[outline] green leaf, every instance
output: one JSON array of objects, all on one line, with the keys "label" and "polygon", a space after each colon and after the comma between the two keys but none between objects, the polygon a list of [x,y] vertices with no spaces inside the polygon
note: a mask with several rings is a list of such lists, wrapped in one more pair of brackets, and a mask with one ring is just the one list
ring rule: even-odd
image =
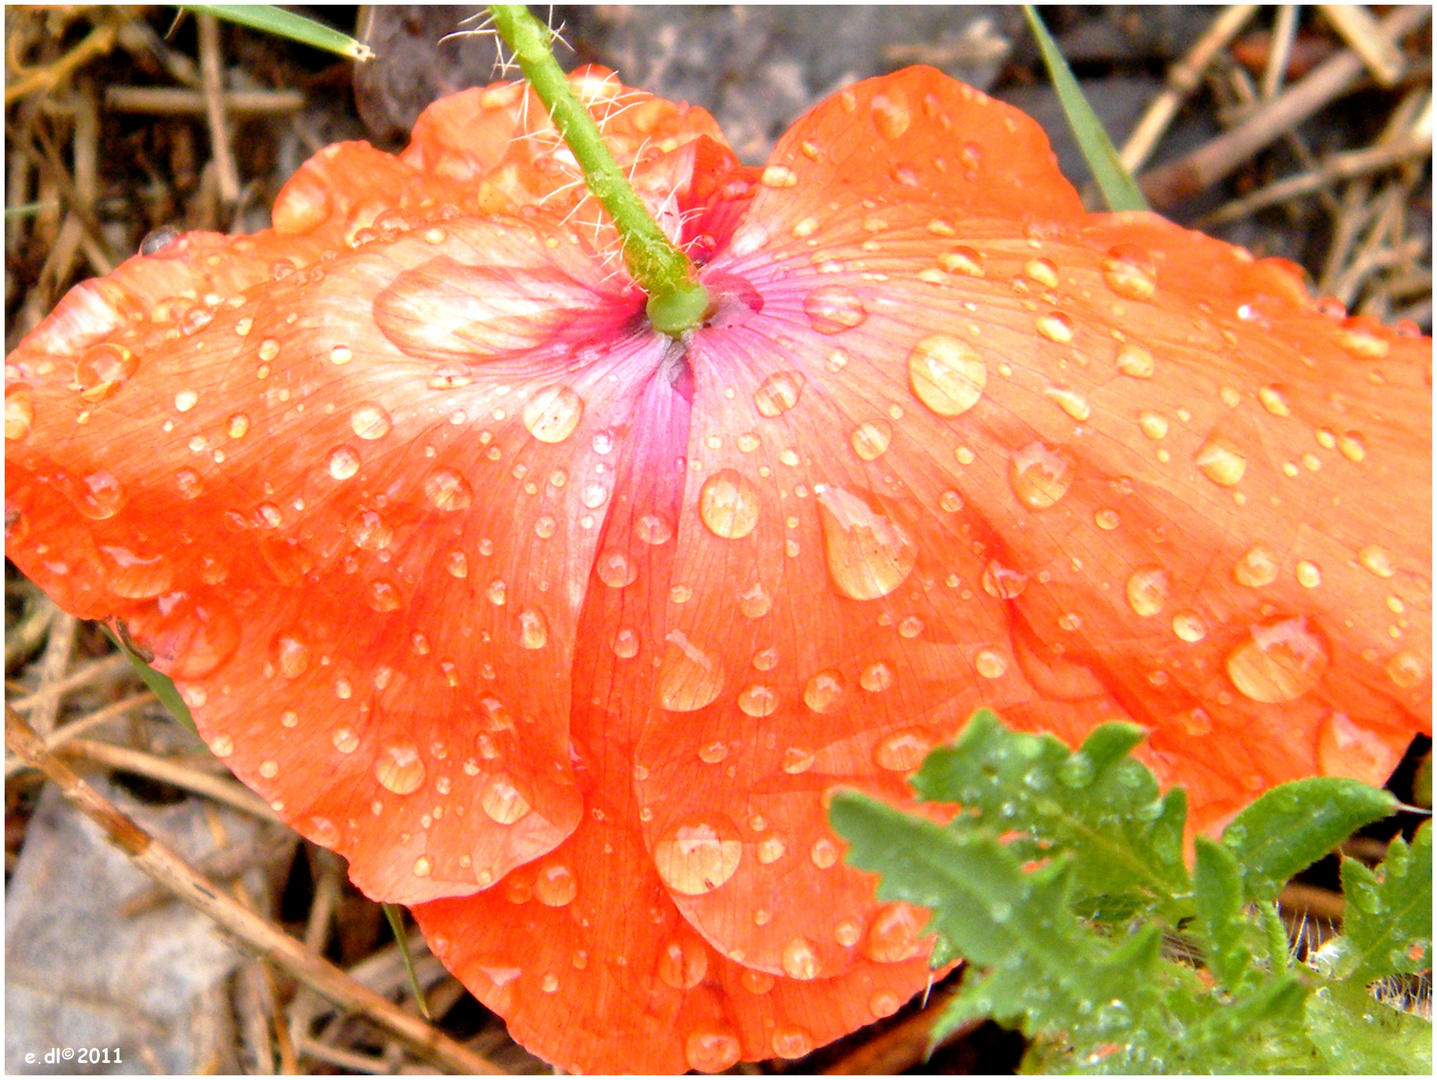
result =
[{"label": "green leaf", "polygon": [[1273,900],[1288,879],[1316,861],[1357,829],[1392,814],[1398,805],[1394,795],[1354,780],[1335,778],[1309,778],[1275,787],[1242,810],[1223,832],[1222,841],[1233,852],[1243,869],[1245,898]]},{"label": "green leaf", "polygon": [[376,55],[370,47],[341,32],[323,24],[275,6],[263,5],[235,4],[231,5],[181,5],[184,10],[209,14],[223,20],[246,26],[323,50],[364,62],[374,59]]},{"label": "green leaf", "polygon": [[1150,771],[1127,755],[1145,735],[1140,727],[1119,723],[1104,724],[1092,732],[1077,753],[1052,736],[1009,731],[990,710],[976,711],[954,745],[933,751],[911,782],[925,800],[958,803],[971,813],[960,814],[951,828],[960,833],[982,831],[994,836],[1011,830],[1026,833],[1031,842],[1010,847],[1017,856],[1030,860],[1081,851],[1073,866],[1074,888],[1083,901],[1136,891],[1142,903],[1155,900],[1168,907],[1191,890],[1181,852],[1186,803],[1180,789],[1163,797]]},{"label": "green leaf", "polygon": [[1083,94],[1064,57],[1032,5],[1024,5],[1025,16],[1038,43],[1061,104],[1088,166],[1109,209],[1113,211],[1143,211],[1149,209],[1146,200],[1120,160],[1104,128]]},{"label": "green leaf", "polygon": [[1233,990],[1239,987],[1252,962],[1252,951],[1248,945],[1250,926],[1244,918],[1241,868],[1231,851],[1203,836],[1195,838],[1196,855],[1194,875],[1194,890],[1199,930],[1205,942],[1208,966],[1224,988]]},{"label": "green leaf", "polygon": [[1379,1004],[1363,991],[1343,993],[1339,988],[1323,988],[1308,997],[1304,1007],[1308,1034],[1321,1059],[1324,1072],[1342,1075],[1432,1075],[1432,1024],[1422,1017],[1398,1011]]},{"label": "green leaf", "polygon": [[1410,849],[1400,837],[1391,842],[1387,857],[1376,873],[1355,859],[1343,859],[1341,874],[1346,903],[1343,940],[1344,963],[1342,969],[1352,980],[1364,986],[1377,979],[1392,975],[1415,974],[1431,965],[1432,913],[1432,833],[1430,821],[1421,826]]},{"label": "green leaf", "polygon": [[181,725],[198,734],[196,726],[189,710],[171,679],[153,668],[132,649],[129,644],[107,626],[102,625],[102,629],[115,645],[129,660],[136,673],[161,703]]}]

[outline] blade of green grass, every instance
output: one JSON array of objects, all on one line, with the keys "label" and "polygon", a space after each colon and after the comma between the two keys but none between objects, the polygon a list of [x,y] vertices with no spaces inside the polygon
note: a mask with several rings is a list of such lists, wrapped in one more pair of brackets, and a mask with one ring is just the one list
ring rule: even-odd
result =
[{"label": "blade of green grass", "polygon": [[375,59],[375,53],[368,46],[333,28],[275,6],[263,5],[234,4],[230,5],[182,5],[184,10],[210,14],[220,19],[232,22],[363,62]]},{"label": "blade of green grass", "polygon": [[403,924],[401,910],[398,906],[385,903],[381,906],[400,951],[413,993],[421,1015],[427,1021],[432,1020],[423,990],[419,982],[408,946],[408,937]]},{"label": "blade of green grass", "polygon": [[124,641],[107,626],[102,625],[102,629],[120,651],[129,659],[137,674],[176,720],[191,731],[197,733],[197,729],[188,708],[171,679],[149,665]]},{"label": "blade of green grass", "polygon": [[1024,13],[1039,46],[1065,114],[1087,164],[1109,209],[1113,211],[1143,211],[1149,208],[1141,192],[1122,164],[1104,128],[1083,94],[1065,59],[1033,5],[1024,5]]}]

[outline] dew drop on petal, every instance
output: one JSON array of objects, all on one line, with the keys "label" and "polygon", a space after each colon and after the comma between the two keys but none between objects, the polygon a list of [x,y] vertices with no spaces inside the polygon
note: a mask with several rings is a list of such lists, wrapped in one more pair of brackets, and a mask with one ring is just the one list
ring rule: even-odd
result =
[{"label": "dew drop on petal", "polygon": [[760,582],[756,583],[739,595],[739,610],[748,619],[757,619],[766,615],[772,609],[772,600]]},{"label": "dew drop on petal", "polygon": [[565,863],[555,862],[540,867],[533,885],[533,894],[545,906],[558,908],[566,906],[575,899],[578,889],[577,881],[572,870]]},{"label": "dew drop on petal", "polygon": [[[426,770],[414,746],[401,745],[386,748],[379,754],[374,767],[376,777],[381,785],[395,794],[406,795],[418,790],[425,778]],[[336,732],[336,745],[338,746],[338,732]]]},{"label": "dew drop on petal", "polygon": [[348,533],[351,541],[362,550],[375,551],[388,547],[393,538],[393,531],[390,527],[376,511],[368,510],[356,514],[349,520]]},{"label": "dew drop on petal", "polygon": [[897,1011],[901,1004],[899,996],[891,991],[883,990],[874,993],[870,999],[869,1008],[873,1016],[880,1019],[891,1015]]},{"label": "dew drop on petal", "polygon": [[905,903],[894,903],[881,906],[874,916],[861,951],[868,959],[881,963],[896,963],[910,958],[918,952],[924,914],[920,910]]},{"label": "dew drop on petal", "polygon": [[753,398],[757,410],[763,417],[774,418],[791,409],[797,404],[805,381],[804,376],[799,371],[781,371],[768,376],[754,393]]},{"label": "dew drop on petal", "polygon": [[423,488],[430,503],[438,510],[449,512],[463,510],[470,506],[472,499],[472,490],[467,482],[453,469],[442,467],[430,471],[423,480]]},{"label": "dew drop on petal", "polygon": [[30,434],[35,418],[35,401],[33,391],[26,385],[8,387],[5,396],[5,437],[8,442],[20,442],[25,440]]},{"label": "dew drop on petal", "polygon": [[521,648],[528,650],[536,650],[544,648],[549,642],[549,629],[547,621],[541,611],[531,608],[525,608],[518,614],[518,642]]},{"label": "dew drop on petal", "polygon": [[769,865],[783,857],[787,849],[782,840],[775,836],[768,836],[758,843],[756,850],[756,855],[760,864]]},{"label": "dew drop on petal", "polygon": [[951,274],[979,278],[986,277],[986,272],[982,266],[980,253],[970,247],[960,246],[949,252],[938,255],[939,266],[945,271]]},{"label": "dew drop on petal", "polygon": [[774,1030],[770,1042],[774,1055],[780,1058],[791,1060],[803,1057],[813,1050],[813,1041],[811,1035],[804,1029],[797,1027],[779,1027]]},{"label": "dew drop on petal", "polygon": [[1108,288],[1117,295],[1129,300],[1142,301],[1151,299],[1156,287],[1156,268],[1151,256],[1142,249],[1127,245],[1120,245],[1110,250],[1109,256],[1102,261],[1102,272]]},{"label": "dew drop on petal", "polygon": [[825,286],[810,293],[802,304],[813,328],[820,333],[835,334],[857,327],[866,320],[868,313],[859,297],[849,289],[842,286]]},{"label": "dew drop on petal", "polygon": [[659,977],[667,985],[678,990],[687,990],[699,985],[708,973],[708,949],[691,935],[683,934],[666,942],[660,949],[657,965]]},{"label": "dew drop on petal", "polygon": [[1059,284],[1058,268],[1051,260],[1041,257],[1030,259],[1025,265],[1024,273],[1034,281],[1048,289],[1056,289]]},{"label": "dew drop on petal", "polygon": [[685,1059],[689,1067],[701,1073],[713,1074],[724,1072],[737,1063],[741,1056],[741,1045],[737,1037],[730,1033],[722,1031],[697,1030],[689,1034],[685,1041]]},{"label": "dew drop on petal", "polygon": [[1395,570],[1390,552],[1377,545],[1370,545],[1364,547],[1357,552],[1357,559],[1361,566],[1380,578],[1390,578],[1394,576]]},{"label": "dew drop on petal", "polygon": [[1151,352],[1139,346],[1129,344],[1120,349],[1116,359],[1118,371],[1133,378],[1150,379],[1154,375],[1155,365]]},{"label": "dew drop on petal", "polygon": [[271,657],[276,667],[283,676],[290,679],[298,678],[308,670],[311,660],[312,653],[308,642],[296,632],[278,634],[271,646]]},{"label": "dew drop on petal", "polygon": [[1166,604],[1169,586],[1168,574],[1161,566],[1145,566],[1133,572],[1126,583],[1126,596],[1129,607],[1140,617],[1150,617],[1160,612]]},{"label": "dew drop on petal", "polygon": [[1395,685],[1402,689],[1409,689],[1420,684],[1425,679],[1427,672],[1426,665],[1420,657],[1411,651],[1404,650],[1397,653],[1390,659],[1385,668],[1387,675]]},{"label": "dew drop on petal", "polygon": [[779,696],[773,688],[759,684],[752,684],[741,690],[737,698],[740,709],[748,716],[759,718],[771,715],[777,710],[779,703]]},{"label": "dew drop on petal", "polygon": [[976,350],[962,341],[947,335],[931,335],[920,340],[909,353],[907,363],[910,387],[921,402],[937,415],[947,418],[955,417],[971,409],[981,397],[986,385],[987,369]]},{"label": "dew drop on petal", "polygon": [[797,775],[808,771],[812,766],[815,760],[813,752],[803,747],[791,746],[786,749],[780,764],[782,771],[790,775]]},{"label": "dew drop on petal", "polygon": [[323,817],[316,816],[310,818],[310,827],[307,834],[310,839],[321,846],[333,849],[339,844],[341,838],[338,828],[329,820]]},{"label": "dew drop on petal", "polygon": [[446,571],[452,576],[459,579],[465,579],[468,574],[468,559],[463,551],[452,551],[447,555],[445,563]]},{"label": "dew drop on petal", "polygon": [[837,844],[827,837],[821,837],[813,843],[810,849],[810,860],[818,869],[828,869],[835,865],[838,861],[840,854]]},{"label": "dew drop on petal", "polygon": [[1050,447],[1040,441],[1034,441],[1012,452],[1009,468],[1009,483],[1019,501],[1031,510],[1042,510],[1053,506],[1067,494],[1074,479],[1075,463],[1066,450]]},{"label": "dew drop on petal", "polygon": [[923,733],[916,730],[908,730],[890,734],[878,743],[874,751],[874,761],[880,768],[891,771],[909,773],[917,769],[932,748],[932,743]]},{"label": "dew drop on petal", "polygon": [[662,516],[657,514],[643,514],[638,520],[635,527],[635,534],[640,541],[647,544],[656,546],[664,544],[672,537],[673,531],[671,524]]},{"label": "dew drop on petal", "polygon": [[906,102],[883,94],[876,94],[870,105],[875,126],[881,135],[887,139],[894,140],[900,138],[909,128],[912,122],[912,113]]},{"label": "dew drop on petal", "polygon": [[622,659],[630,659],[637,655],[640,647],[640,640],[637,632],[629,628],[621,628],[614,636],[611,647],[616,656]]},{"label": "dew drop on petal", "polygon": [[1057,405],[1072,418],[1081,422],[1088,420],[1091,415],[1091,408],[1085,398],[1076,392],[1066,388],[1050,387],[1044,390],[1044,396]]},{"label": "dew drop on petal", "polygon": [[1173,617],[1172,628],[1176,636],[1187,643],[1195,643],[1202,640],[1206,635],[1206,627],[1201,617],[1192,612],[1180,612]]},{"label": "dew drop on petal", "polygon": [[1017,598],[1024,590],[1028,582],[1028,576],[1005,566],[995,560],[990,560],[983,571],[982,582],[985,593],[999,599],[1008,600]]},{"label": "dew drop on petal", "polygon": [[1219,486],[1228,487],[1236,485],[1242,478],[1247,466],[1247,459],[1229,440],[1217,435],[1211,435],[1197,453],[1194,460],[1200,471],[1210,480]]},{"label": "dew drop on petal", "polygon": [[1276,556],[1265,547],[1258,545],[1245,552],[1234,566],[1234,577],[1238,584],[1252,588],[1263,587],[1273,582],[1278,575],[1280,566]]},{"label": "dew drop on petal", "polygon": [[336,728],[332,735],[332,742],[336,749],[345,754],[353,753],[359,747],[359,740],[357,735],[352,729],[345,727]]},{"label": "dew drop on petal", "polygon": [[490,819],[499,824],[512,825],[528,814],[531,808],[531,802],[527,790],[521,782],[503,772],[489,776],[481,787],[479,800],[481,808]]},{"label": "dew drop on petal", "polygon": [[362,403],[353,410],[350,417],[351,428],[358,437],[365,440],[377,440],[388,434],[392,428],[392,420],[388,412],[378,405],[371,403]]},{"label": "dew drop on petal", "polygon": [[841,708],[844,702],[846,683],[842,673],[836,669],[827,669],[812,676],[805,685],[803,699],[808,708],[820,714],[831,713]]},{"label": "dew drop on petal", "polygon": [[561,443],[572,435],[578,426],[583,414],[584,402],[569,386],[555,385],[540,389],[525,405],[523,411],[523,421],[528,431],[540,442],[551,444]]},{"label": "dew drop on petal", "polygon": [[723,469],[711,476],[704,482],[699,495],[699,515],[705,526],[716,536],[728,539],[739,539],[753,532],[759,518],[759,495],[753,484],[734,469]]},{"label": "dew drop on petal", "polygon": [[226,734],[220,734],[209,741],[209,748],[214,755],[219,758],[225,758],[230,756],[234,753],[235,745],[232,738]]},{"label": "dew drop on petal", "polygon": [[1060,344],[1066,344],[1072,342],[1074,335],[1074,324],[1071,318],[1064,313],[1054,311],[1039,317],[1036,321],[1035,326],[1039,335],[1050,341]]},{"label": "dew drop on petal", "polygon": [[884,661],[877,661],[864,668],[860,675],[859,683],[862,689],[869,692],[882,692],[892,687],[895,681],[895,677],[892,667]]},{"label": "dew drop on petal", "polygon": [[917,561],[917,546],[907,530],[873,507],[866,499],[840,488],[826,487],[817,494],[827,565],[832,583],[841,595],[858,600],[873,600],[893,592],[907,579]]},{"label": "dew drop on petal", "polygon": [[81,395],[86,401],[97,402],[110,397],[130,378],[134,375],[139,365],[138,358],[128,349],[113,343],[106,342],[93,346],[84,353],[76,364],[75,379]]},{"label": "dew drop on petal", "polygon": [[804,981],[811,980],[819,976],[819,967],[817,954],[812,944],[803,938],[795,938],[786,944],[781,953],[781,965],[786,975],[794,979]]},{"label": "dew drop on petal", "polygon": [[691,642],[683,632],[674,629],[667,636],[668,646],[656,676],[655,684],[658,703],[667,710],[677,712],[690,712],[703,708],[716,700],[723,688],[724,676],[722,667],[718,659]]},{"label": "dew drop on petal", "polygon": [[352,449],[346,446],[342,446],[332,451],[329,457],[328,470],[333,479],[346,479],[352,477],[358,470],[360,462],[358,454]]},{"label": "dew drop on petal", "polygon": [[706,817],[696,817],[666,831],[653,847],[653,858],[658,874],[668,888],[682,895],[691,896],[704,895],[718,888],[733,876],[742,857],[743,845],[736,827],[720,814]]},{"label": "dew drop on petal", "polygon": [[1294,572],[1299,584],[1306,588],[1315,588],[1321,585],[1322,579],[1321,568],[1309,560],[1299,560],[1294,569]]},{"label": "dew drop on petal", "polygon": [[882,456],[891,443],[893,430],[890,422],[881,419],[866,421],[851,431],[850,442],[855,452],[863,461],[872,461]]},{"label": "dew drop on petal", "polygon": [[623,588],[633,583],[637,577],[637,570],[632,560],[622,551],[616,548],[609,548],[600,553],[596,561],[596,572],[600,580],[606,585],[612,588]]},{"label": "dew drop on petal", "polygon": [[402,596],[397,586],[394,582],[384,579],[378,579],[370,583],[366,595],[367,606],[372,610],[382,613],[394,611],[403,606]]},{"label": "dew drop on petal", "polygon": [[989,679],[996,679],[1002,677],[1007,671],[1008,663],[1005,657],[997,651],[992,649],[982,649],[974,656],[974,666],[979,675]]},{"label": "dew drop on petal", "polygon": [[1284,417],[1290,416],[1290,409],[1283,388],[1276,384],[1271,384],[1261,387],[1258,391],[1258,399],[1268,413],[1275,416]]},{"label": "dew drop on petal", "polygon": [[1243,695],[1254,701],[1265,703],[1281,703],[1294,700],[1316,687],[1325,672],[1329,658],[1327,646],[1305,617],[1272,620],[1253,626],[1249,637],[1233,649],[1226,658],[1226,670],[1232,682]]}]

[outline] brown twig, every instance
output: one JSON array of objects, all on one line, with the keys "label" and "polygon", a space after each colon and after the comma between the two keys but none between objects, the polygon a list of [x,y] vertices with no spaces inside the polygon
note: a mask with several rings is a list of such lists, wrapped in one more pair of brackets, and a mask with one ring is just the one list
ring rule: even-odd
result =
[{"label": "brown twig", "polygon": [[[1154,209],[1170,208],[1203,191],[1219,181],[1255,153],[1350,89],[1364,72],[1363,59],[1348,49],[1323,63],[1275,99],[1256,110],[1246,121],[1180,160],[1151,170],[1139,178],[1139,184]],[[1399,7],[1379,23],[1383,38],[1396,43],[1431,19],[1432,9],[1424,4]]]},{"label": "brown twig", "polygon": [[[42,667],[40,687],[25,697],[11,703],[11,707],[22,713],[30,712],[49,703],[53,703],[66,693],[91,683],[101,683],[114,677],[122,676],[132,670],[129,660],[121,653],[114,653],[84,664],[63,678],[47,679],[47,665],[56,665],[61,673],[68,664],[77,624],[76,617],[60,612],[52,627],[50,642],[40,662]],[[57,652],[52,656],[52,645]]]},{"label": "brown twig", "polygon": [[1261,96],[1265,101],[1276,97],[1283,84],[1289,64],[1298,26],[1298,6],[1294,4],[1279,5],[1275,19],[1268,60],[1260,85]]},{"label": "brown twig", "polygon": [[79,621],[69,613],[59,612],[52,623],[50,634],[39,664],[40,689],[24,702],[28,704],[32,723],[39,731],[48,734],[53,730],[62,694],[71,688],[72,680],[63,678],[72,656]]},{"label": "brown twig", "polygon": [[44,773],[58,785],[63,795],[104,831],[109,841],[128,855],[135,866],[199,910],[252,951],[341,1007],[364,1015],[425,1058],[455,1072],[494,1075],[500,1072],[490,1062],[372,991],[224,893],[89,786],[69,766],[47,750],[38,735],[17,713],[6,707],[6,746]]},{"label": "brown twig", "polygon": [[1352,50],[1361,58],[1376,81],[1383,87],[1392,87],[1401,79],[1405,66],[1405,57],[1396,45],[1382,34],[1379,24],[1366,7],[1352,4],[1319,4],[1319,10]]},{"label": "brown twig", "polygon": [[49,64],[27,70],[13,83],[5,88],[4,101],[7,107],[16,101],[37,92],[49,90],[92,59],[107,53],[112,49],[116,39],[115,25],[107,24],[97,27],[84,39],[64,56]]},{"label": "brown twig", "polygon": [[[106,108],[114,112],[174,116],[197,116],[207,114],[208,100],[205,94],[185,88],[124,86],[109,86],[105,93]],[[283,116],[301,109],[305,101],[304,93],[292,90],[230,91],[223,96],[223,107],[229,116],[248,117]]]},{"label": "brown twig", "polygon": [[232,151],[226,108],[218,21],[213,15],[202,13],[197,16],[200,58],[212,155],[216,163],[220,197],[227,206],[233,206],[239,199],[240,182]]}]

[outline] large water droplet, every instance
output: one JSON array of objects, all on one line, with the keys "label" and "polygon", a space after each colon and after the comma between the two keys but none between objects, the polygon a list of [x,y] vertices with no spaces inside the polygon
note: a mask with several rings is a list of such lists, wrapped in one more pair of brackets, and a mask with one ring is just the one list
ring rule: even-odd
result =
[{"label": "large water droplet", "polygon": [[358,470],[360,462],[358,454],[352,449],[346,446],[342,446],[332,451],[329,458],[328,469],[331,476],[336,479],[346,479],[352,477]]},{"label": "large water droplet", "polygon": [[797,1027],[778,1027],[772,1034],[770,1044],[776,1057],[792,1060],[806,1056],[813,1048],[813,1037],[804,1029]]},{"label": "large water droplet", "polygon": [[19,442],[25,440],[30,434],[35,419],[35,403],[34,394],[30,387],[22,385],[8,387],[5,396],[5,436],[7,441]]},{"label": "large water droplet", "polygon": [[859,683],[862,689],[869,692],[881,692],[891,688],[895,681],[895,675],[892,668],[887,662],[877,661],[864,668],[860,675]]},{"label": "large water droplet", "polygon": [[827,669],[812,676],[805,685],[803,696],[805,704],[814,711],[823,714],[834,712],[843,706],[846,689],[846,682],[841,672],[836,669]]},{"label": "large water droplet", "polygon": [[759,684],[754,684],[744,688],[738,695],[738,703],[741,710],[747,715],[758,718],[769,716],[777,710],[779,703],[779,695],[773,688]]},{"label": "large water droplet", "polygon": [[891,443],[893,431],[892,426],[888,421],[880,418],[862,423],[851,432],[850,441],[855,452],[863,461],[872,461],[882,456]]},{"label": "large water droplet", "polygon": [[1134,378],[1151,379],[1155,370],[1155,363],[1151,353],[1147,349],[1134,345],[1127,345],[1120,349],[1115,361],[1120,372]]},{"label": "large water droplet", "polygon": [[1009,479],[1012,490],[1024,505],[1033,510],[1042,510],[1053,506],[1067,494],[1074,480],[1075,462],[1065,449],[1050,447],[1040,441],[1034,441],[1012,452],[1009,469]]},{"label": "large water droplet", "polygon": [[1360,565],[1375,575],[1381,578],[1390,578],[1394,576],[1395,570],[1390,552],[1377,545],[1369,545],[1364,547],[1357,552],[1357,558]]},{"label": "large water droplet", "polygon": [[1227,673],[1238,690],[1252,700],[1265,703],[1280,703],[1294,700],[1311,690],[1319,683],[1330,658],[1326,644],[1305,617],[1270,620],[1252,627],[1250,637],[1232,650],[1226,660]]},{"label": "large water droplet", "polygon": [[860,298],[849,289],[842,286],[825,286],[809,294],[802,305],[815,331],[826,334],[836,334],[855,327],[864,322],[868,314]]},{"label": "large water droplet", "polygon": [[1409,689],[1422,683],[1427,673],[1427,668],[1422,658],[1410,651],[1404,650],[1394,654],[1385,667],[1385,671],[1394,684],[1402,689]]},{"label": "large water droplet", "polygon": [[606,585],[613,588],[622,588],[634,582],[637,577],[637,569],[626,553],[616,548],[609,548],[600,553],[596,561],[596,572],[600,580]]},{"label": "large water droplet", "polygon": [[1246,457],[1228,440],[1214,433],[1195,454],[1194,460],[1200,471],[1211,481],[1221,486],[1228,487],[1236,485],[1242,478],[1247,466]]},{"label": "large water droplet", "polygon": [[753,395],[755,406],[763,417],[774,418],[794,407],[799,399],[805,381],[802,373],[795,371],[779,371],[767,377]]},{"label": "large water droplet", "polygon": [[703,895],[717,889],[733,876],[742,857],[743,845],[737,828],[721,814],[690,819],[665,832],[653,849],[653,859],[659,875],[668,888],[682,895],[691,896]]},{"label": "large water droplet", "polygon": [[704,944],[689,934],[683,933],[665,943],[660,950],[657,966],[659,976],[666,985],[679,990],[687,990],[699,985],[708,973],[708,951]]},{"label": "large water droplet", "polygon": [[362,403],[353,410],[350,417],[351,428],[358,437],[365,440],[376,440],[382,438],[392,430],[392,419],[386,410],[374,403]]},{"label": "large water droplet", "polygon": [[542,443],[556,444],[562,442],[572,435],[582,419],[584,403],[577,393],[567,386],[553,385],[539,390],[525,405],[523,411],[523,422],[531,434]]},{"label": "large water droplet", "polygon": [[1134,571],[1127,581],[1126,590],[1127,601],[1131,609],[1141,617],[1150,617],[1160,612],[1166,604],[1169,586],[1168,574],[1161,566],[1146,566]]},{"label": "large water droplet", "polygon": [[656,514],[643,514],[638,520],[635,526],[635,536],[642,542],[652,545],[661,545],[669,540],[672,536],[673,531],[671,525],[664,516]]},{"label": "large water droplet", "polygon": [[759,495],[753,484],[734,469],[723,469],[709,477],[704,483],[699,494],[699,511],[701,520],[714,535],[722,538],[737,539],[748,535],[755,529],[759,515]]},{"label": "large water droplet", "polygon": [[909,773],[917,769],[932,748],[932,743],[924,733],[915,728],[890,734],[878,743],[874,751],[874,761],[881,768],[891,771]]},{"label": "large water droplet", "polygon": [[817,954],[812,944],[804,938],[795,938],[786,944],[781,953],[781,965],[785,973],[791,978],[804,981],[816,978],[820,974]]},{"label": "large water droplet", "polygon": [[102,343],[89,348],[76,364],[75,378],[82,397],[88,401],[96,402],[110,397],[135,373],[139,365],[138,358],[128,349],[113,343]]},{"label": "large water droplet", "polygon": [[1028,581],[1028,576],[1005,566],[994,560],[990,560],[983,571],[982,584],[985,592],[996,598],[1007,600],[1017,598],[1024,590]]},{"label": "large water droplet", "polygon": [[1262,545],[1256,545],[1240,557],[1234,568],[1234,578],[1241,585],[1254,588],[1266,586],[1276,579],[1280,565],[1275,555]]},{"label": "large water droplet", "polygon": [[842,595],[859,600],[871,600],[890,594],[906,580],[916,563],[918,547],[909,533],[862,497],[840,488],[826,487],[817,493],[827,564],[832,582]]},{"label": "large water droplet", "polygon": [[374,767],[376,777],[381,785],[395,794],[406,795],[418,790],[425,778],[426,770],[415,748],[407,745],[387,747],[379,754]]},{"label": "large water droplet", "polygon": [[772,608],[772,600],[759,581],[740,594],[739,601],[740,612],[748,619],[758,619],[767,614]]},{"label": "large water droplet", "polygon": [[287,678],[293,679],[301,676],[308,670],[311,659],[311,649],[307,641],[297,632],[289,632],[278,635],[274,640],[271,647],[271,658],[279,672]]},{"label": "large water droplet", "polygon": [[712,703],[722,691],[724,680],[723,669],[718,659],[691,642],[683,632],[676,630],[670,632],[667,638],[668,646],[656,677],[656,690],[658,703],[669,711],[688,712],[700,709]]},{"label": "large water droplet", "polygon": [[490,776],[482,786],[479,799],[481,808],[489,818],[499,824],[512,825],[529,813],[532,804],[526,786],[516,778],[502,772]]},{"label": "large water droplet", "polygon": [[920,340],[910,351],[907,362],[910,386],[916,397],[934,413],[945,418],[957,417],[971,408],[979,401],[986,385],[986,367],[976,350],[958,339],[945,335],[933,335]]},{"label": "large water droplet", "polygon": [[724,1031],[701,1030],[690,1033],[685,1040],[685,1060],[691,1068],[701,1073],[712,1074],[724,1072],[737,1063],[741,1056],[741,1045],[734,1035]]},{"label": "large water droplet", "polygon": [[882,963],[897,963],[912,957],[918,952],[920,938],[924,917],[920,910],[905,903],[886,904],[875,914],[862,948],[863,954],[870,959]]},{"label": "large water droplet", "polygon": [[1114,293],[1127,299],[1140,301],[1150,299],[1155,292],[1157,272],[1152,257],[1146,250],[1130,245],[1120,245],[1111,249],[1108,257],[1103,260],[1102,269],[1105,282]]},{"label": "large water droplet", "polygon": [[348,532],[351,541],[362,550],[375,551],[388,547],[393,538],[393,530],[375,510],[357,512],[349,521]]},{"label": "large water droplet", "polygon": [[534,896],[543,904],[550,907],[564,907],[574,900],[578,891],[577,881],[573,872],[567,865],[561,862],[553,862],[542,866],[539,870],[533,885]]},{"label": "large water droplet", "polygon": [[433,469],[423,479],[423,488],[428,499],[435,508],[446,512],[463,510],[470,506],[472,499],[472,489],[457,471],[446,467]]},{"label": "large water droplet", "polygon": [[549,639],[549,627],[543,614],[536,609],[525,608],[518,614],[518,642],[521,648],[528,650],[537,650],[545,647]]},{"label": "large water droplet", "polygon": [[870,106],[875,126],[881,135],[888,139],[898,139],[908,130],[912,122],[912,113],[906,102],[899,98],[880,93],[874,96]]}]

